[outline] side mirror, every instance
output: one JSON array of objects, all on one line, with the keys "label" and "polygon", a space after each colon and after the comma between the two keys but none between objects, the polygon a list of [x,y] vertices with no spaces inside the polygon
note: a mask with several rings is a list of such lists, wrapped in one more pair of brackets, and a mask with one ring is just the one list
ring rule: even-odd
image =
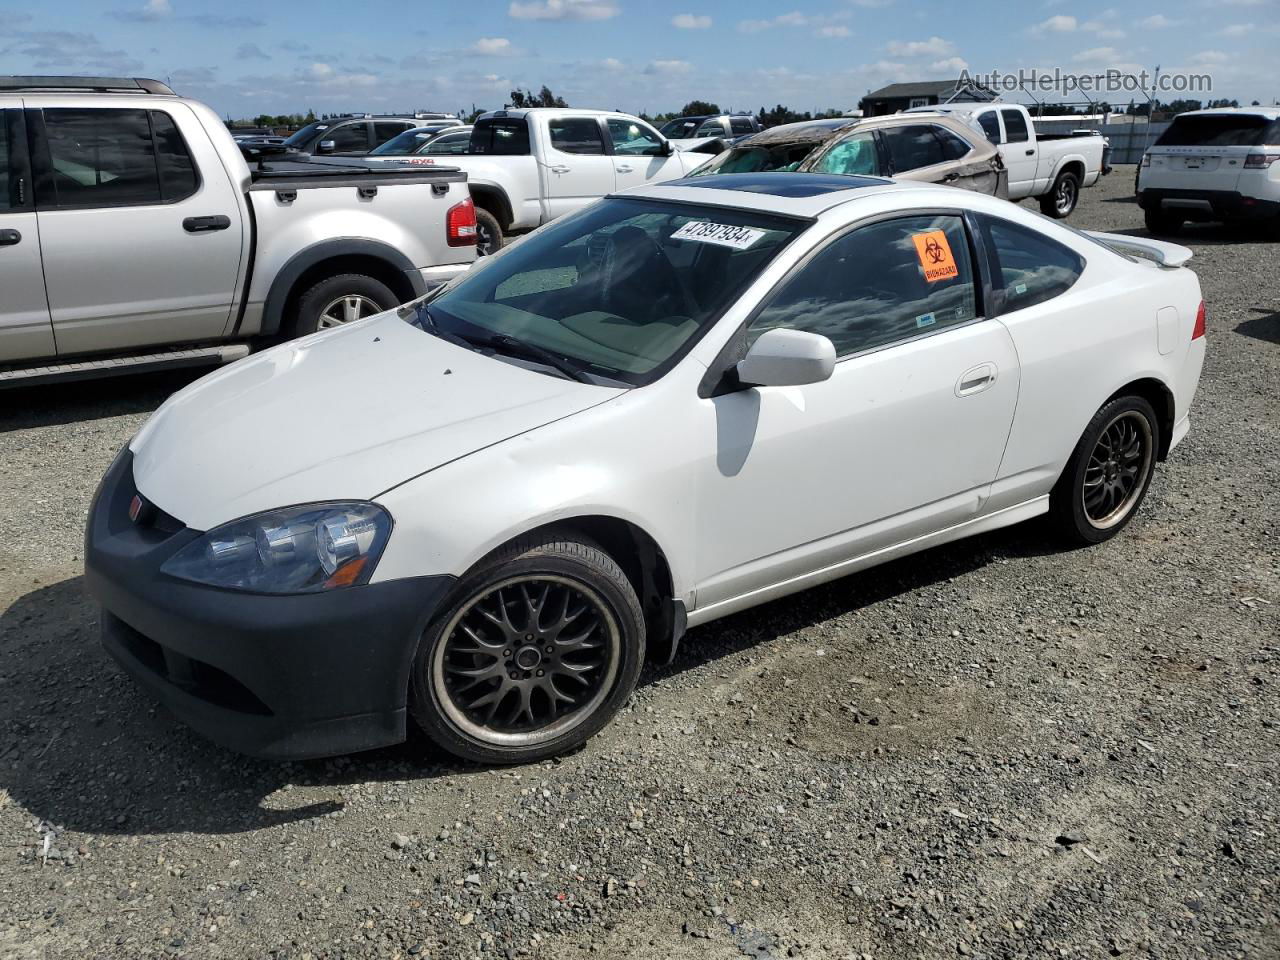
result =
[{"label": "side mirror", "polygon": [[667,140],[663,140],[659,149],[658,154],[659,156],[668,157],[673,155],[675,151],[671,143]]},{"label": "side mirror", "polygon": [[775,328],[764,333],[753,343],[747,354],[735,367],[738,379],[743,386],[796,386],[824,381],[832,377],[836,356],[835,348],[831,340],[818,334],[782,328]]},{"label": "side mirror", "polygon": [[316,152],[321,154],[333,152],[336,145],[334,140],[323,140],[318,143],[317,146]]}]

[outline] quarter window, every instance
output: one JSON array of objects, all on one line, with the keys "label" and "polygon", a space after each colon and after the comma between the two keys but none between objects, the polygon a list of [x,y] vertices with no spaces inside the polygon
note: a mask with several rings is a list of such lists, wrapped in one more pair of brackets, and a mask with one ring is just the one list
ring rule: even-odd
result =
[{"label": "quarter window", "polygon": [[1000,135],[999,120],[996,111],[988,111],[979,115],[978,122],[986,137],[993,144],[999,145],[1000,141]]},{"label": "quarter window", "polygon": [[944,127],[936,126],[933,129],[940,142],[943,155],[947,161],[963,159],[972,149],[971,145]]},{"label": "quarter window", "polygon": [[426,154],[462,154],[468,152],[471,136],[469,131],[455,134],[446,134],[427,144],[419,153]]},{"label": "quarter window", "polygon": [[0,211],[10,210],[18,206],[17,202],[15,184],[11,178],[10,167],[12,162],[9,144],[9,119],[11,111],[0,110]]},{"label": "quarter window", "polygon": [[402,122],[376,122],[374,125],[375,145],[380,145],[413,128],[410,124]]},{"label": "quarter window", "polygon": [[1011,143],[1028,141],[1029,137],[1028,128],[1023,114],[1017,110],[1006,109],[1001,111],[1006,133],[1006,140]]},{"label": "quarter window", "polygon": [[45,109],[43,115],[52,171],[51,207],[97,207],[143,205],[180,201],[196,192],[199,183],[189,151],[171,117],[160,111],[120,109]]},{"label": "quarter window", "polygon": [[531,152],[528,125],[523,119],[478,120],[472,133],[470,151],[475,154],[498,155],[527,155]]},{"label": "quarter window", "polygon": [[934,134],[932,125],[921,124],[888,129],[883,132],[888,148],[894,171],[900,173],[945,162],[946,158],[943,152],[941,143]]},{"label": "quarter window", "polygon": [[815,332],[831,339],[840,357],[925,335],[974,320],[979,314],[967,234],[960,218],[946,215],[900,218],[860,227],[834,240],[785,281],[748,326],[749,343],[766,330],[780,327]]},{"label": "quarter window", "polygon": [[643,124],[616,118],[610,118],[607,123],[615,154],[626,155],[660,155],[663,148],[662,140],[657,133]]},{"label": "quarter window", "polygon": [[1065,292],[1079,279],[1085,264],[1084,259],[1072,250],[1040,233],[1004,220],[988,217],[982,217],[988,244],[996,259],[996,278],[994,284],[1000,312],[1011,312],[1044,302]]},{"label": "quarter window", "polygon": [[548,124],[552,146],[558,151],[570,154],[601,155],[605,153],[603,140],[598,122],[594,118],[572,117],[551,119]]}]

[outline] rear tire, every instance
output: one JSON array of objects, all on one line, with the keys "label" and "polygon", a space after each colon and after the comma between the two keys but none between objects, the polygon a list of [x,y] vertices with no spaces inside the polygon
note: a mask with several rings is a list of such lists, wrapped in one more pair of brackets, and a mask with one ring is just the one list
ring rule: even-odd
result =
[{"label": "rear tire", "polygon": [[296,314],[286,336],[290,338],[304,336],[320,329],[329,328],[389,310],[399,303],[399,298],[381,281],[363,274],[349,273],[326,278],[307,289],[299,299]]},{"label": "rear tire", "polygon": [[499,251],[504,246],[504,236],[500,225],[496,217],[488,211],[476,206],[475,214],[477,222],[477,248],[476,252],[478,257],[491,255]]},{"label": "rear tire", "polygon": [[1158,236],[1174,236],[1180,232],[1185,222],[1183,218],[1176,215],[1170,214],[1158,209],[1148,209],[1144,211],[1145,225],[1149,233]]},{"label": "rear tire", "polygon": [[1127,525],[1140,507],[1150,485],[1160,441],[1160,427],[1154,410],[1148,401],[1136,395],[1126,395],[1111,401],[1098,411],[1090,421],[1050,496],[1050,519],[1059,534],[1068,541],[1078,544],[1095,544],[1110,539]]},{"label": "rear tire", "polygon": [[577,748],[607,724],[632,695],[645,656],[645,625],[641,606],[632,585],[616,562],[596,544],[550,535],[522,538],[494,552],[462,579],[448,601],[424,632],[411,672],[410,709],[416,721],[433,741],[460,758],[487,764],[520,764],[548,758]]},{"label": "rear tire", "polygon": [[1079,177],[1074,172],[1064,171],[1058,175],[1050,192],[1040,198],[1040,207],[1043,214],[1056,219],[1064,219],[1070,216],[1078,204],[1080,185]]}]

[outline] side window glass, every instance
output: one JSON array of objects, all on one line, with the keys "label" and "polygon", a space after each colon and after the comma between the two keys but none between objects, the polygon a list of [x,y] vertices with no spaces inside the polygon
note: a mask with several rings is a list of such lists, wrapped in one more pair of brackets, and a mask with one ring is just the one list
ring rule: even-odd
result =
[{"label": "side window glass", "polygon": [[338,126],[325,133],[320,139],[333,141],[333,153],[366,153],[370,148],[367,125],[363,120]]},{"label": "side window glass", "polygon": [[151,116],[163,198],[167,202],[176,202],[190,197],[197,191],[199,184],[197,172],[186,144],[171,116],[163,111],[152,111]]},{"label": "side window glass", "polygon": [[989,141],[993,144],[999,145],[1000,141],[1000,137],[999,120],[996,111],[988,111],[979,115],[978,120],[980,126]]},{"label": "side window glass", "polygon": [[598,122],[592,117],[565,117],[549,120],[548,125],[552,147],[564,153],[587,155],[604,155],[605,149]]},{"label": "side window glass", "polygon": [[871,133],[857,133],[842,139],[826,149],[813,168],[813,172],[852,175],[878,175],[880,171],[876,153],[874,137]]},{"label": "side window glass", "polygon": [[1002,312],[1016,311],[1051,299],[1066,291],[1079,279],[1085,264],[1084,259],[1072,250],[1039,233],[1000,219],[983,217],[989,246],[997,260],[996,292]]},{"label": "side window glass", "polygon": [[946,128],[939,126],[935,126],[934,131],[939,140],[944,158],[949,161],[962,159],[973,149],[969,144]]},{"label": "side window glass", "polygon": [[959,217],[943,215],[898,218],[858,228],[831,242],[780,286],[747,329],[749,343],[766,330],[779,327],[817,332],[831,339],[841,357],[969,322],[978,316],[975,283],[965,228]]},{"label": "side window glass", "polygon": [[925,124],[895,128],[884,131],[894,171],[900,173],[945,162],[940,142],[934,135],[932,126]]},{"label": "side window glass", "polygon": [[153,204],[161,202],[160,180],[147,110],[119,109],[73,109],[51,108],[43,111],[47,140],[53,172],[54,205],[60,207],[120,206]]},{"label": "side window glass", "polygon": [[420,153],[429,154],[461,154],[467,152],[470,141],[470,133],[445,135],[429,143]]},{"label": "side window glass", "polygon": [[1020,111],[1007,109],[1001,111],[1006,132],[1007,142],[1024,142],[1029,139],[1028,128],[1024,117]]},{"label": "side window glass", "polygon": [[408,124],[402,121],[398,122],[385,122],[375,122],[374,131],[375,145],[380,145],[413,128]]},{"label": "side window glass", "polygon": [[9,144],[9,116],[12,111],[0,110],[0,211],[10,210],[17,206],[16,185],[12,180],[10,170],[12,161]]},{"label": "side window glass", "polygon": [[530,142],[527,122],[521,119],[485,121],[478,123],[473,130],[470,142],[470,152],[477,154],[504,155],[528,155],[530,151]]},{"label": "side window glass", "polygon": [[662,141],[656,132],[641,123],[611,117],[607,123],[615,154],[630,155],[659,155],[662,150]]},{"label": "side window glass", "polygon": [[738,135],[750,134],[754,132],[754,128],[749,118],[739,118],[735,117],[730,120],[730,124],[731,134]]}]

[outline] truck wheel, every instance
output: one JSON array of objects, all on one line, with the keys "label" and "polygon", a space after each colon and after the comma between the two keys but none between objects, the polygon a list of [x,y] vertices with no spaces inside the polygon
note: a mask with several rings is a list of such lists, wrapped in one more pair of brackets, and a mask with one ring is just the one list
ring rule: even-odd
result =
[{"label": "truck wheel", "polygon": [[1148,209],[1144,211],[1145,225],[1149,233],[1159,236],[1164,235],[1169,236],[1176,235],[1181,229],[1184,223],[1183,218],[1166,212],[1160,209]]},{"label": "truck wheel", "polygon": [[447,605],[425,630],[412,668],[410,698],[411,714],[430,739],[457,756],[480,763],[529,763],[573,750],[602,728],[626,702],[636,685],[645,654],[645,621],[634,589],[615,561],[595,544],[550,532],[522,538],[494,552],[460,581]]},{"label": "truck wheel", "polygon": [[1078,202],[1080,185],[1079,179],[1074,173],[1065,171],[1058,175],[1050,192],[1040,198],[1040,206],[1042,213],[1056,219],[1065,219],[1073,212]]},{"label": "truck wheel", "polygon": [[386,311],[397,305],[400,299],[381,281],[366,275],[350,273],[326,278],[306,290],[299,299],[297,312],[289,332],[292,337],[302,336]]},{"label": "truck wheel", "polygon": [[476,250],[477,256],[486,256],[497,252],[504,244],[503,232],[497,219],[487,210],[477,207],[475,213],[477,224],[477,241]]}]

